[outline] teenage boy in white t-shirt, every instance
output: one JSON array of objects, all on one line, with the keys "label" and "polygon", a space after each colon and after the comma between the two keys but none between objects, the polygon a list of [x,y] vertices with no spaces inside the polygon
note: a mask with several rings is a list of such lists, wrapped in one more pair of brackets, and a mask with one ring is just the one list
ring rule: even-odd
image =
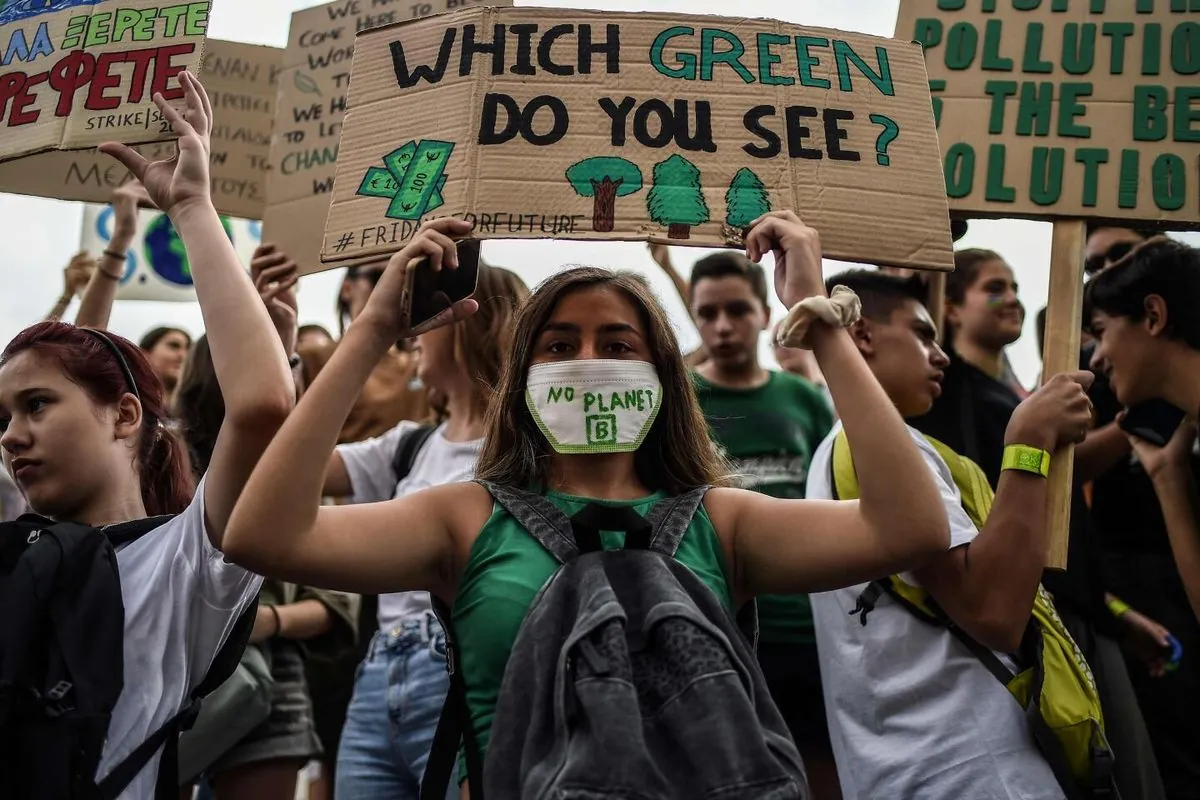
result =
[{"label": "teenage boy in white t-shirt", "polygon": [[[1060,800],[1065,796],[1029,733],[1023,711],[1009,691],[947,629],[921,621],[886,595],[879,598],[866,626],[853,612],[866,584],[811,596],[831,738],[845,800],[912,798],[932,800]],[[1010,469],[1003,472],[987,524],[978,531],[961,506],[961,497],[945,461],[918,431],[909,430],[938,480],[951,527],[951,549],[903,580],[926,589],[957,625],[996,653],[1009,668],[1030,617],[1048,546],[1046,479],[1040,474]],[[950,361],[938,345],[934,325],[924,303],[925,287],[919,280],[859,270],[831,278],[830,285],[847,285],[861,297],[863,317],[852,329],[853,337],[879,382],[905,419],[926,413],[939,393],[942,371]],[[1057,377],[1016,408],[1007,429],[1006,444],[1053,452],[1066,443],[1084,438],[1091,412],[1085,391],[1091,373],[1074,373]],[[831,499],[831,454],[839,423],[816,451],[810,469],[808,496],[812,499]]]}]

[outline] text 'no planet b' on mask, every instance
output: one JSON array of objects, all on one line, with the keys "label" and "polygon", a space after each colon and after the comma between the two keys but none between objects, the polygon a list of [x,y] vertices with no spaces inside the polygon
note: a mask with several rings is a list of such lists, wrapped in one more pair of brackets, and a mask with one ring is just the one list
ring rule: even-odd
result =
[{"label": "text 'no planet b' on mask", "polygon": [[661,402],[661,384],[653,364],[640,361],[584,359],[533,365],[527,376],[526,403],[536,423],[555,451],[563,454],[632,452],[638,449],[656,418]]}]

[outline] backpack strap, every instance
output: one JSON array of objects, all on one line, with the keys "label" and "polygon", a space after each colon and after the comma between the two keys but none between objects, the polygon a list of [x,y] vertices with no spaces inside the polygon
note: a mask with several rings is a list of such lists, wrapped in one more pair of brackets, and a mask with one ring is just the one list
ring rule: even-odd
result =
[{"label": "backpack strap", "polygon": [[674,557],[682,540],[710,487],[706,484],[679,495],[662,500],[651,509],[646,518],[652,524],[653,532],[650,544],[650,549],[668,556]]},{"label": "backpack strap", "polygon": [[464,744],[467,768],[469,793],[472,800],[483,800],[483,757],[474,733],[466,695],[466,686],[458,665],[457,651],[453,634],[451,609],[438,597],[431,594],[431,603],[446,636],[446,657],[450,686],[435,732],[420,787],[420,800],[444,800],[453,775],[460,743]]},{"label": "backpack strap", "polygon": [[145,518],[106,526],[102,530],[111,543],[114,549],[118,549],[139,539],[146,534],[161,526],[175,516],[169,514]]},{"label": "backpack strap", "polygon": [[407,432],[400,438],[392,460],[392,469],[395,475],[397,484],[409,475],[415,462],[416,457],[426,442],[436,429],[437,425],[422,425]]},{"label": "backpack strap", "polygon": [[571,522],[562,511],[544,496],[512,487],[485,481],[478,481],[498,503],[532,536],[561,563],[565,563],[580,553],[576,545]]}]

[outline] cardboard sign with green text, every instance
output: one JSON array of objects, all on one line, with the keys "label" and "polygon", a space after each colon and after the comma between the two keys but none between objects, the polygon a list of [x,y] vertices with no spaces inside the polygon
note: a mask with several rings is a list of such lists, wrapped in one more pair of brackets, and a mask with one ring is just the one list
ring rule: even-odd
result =
[{"label": "cardboard sign with green text", "polygon": [[1172,229],[1200,226],[1200,0],[902,0],[896,36],[924,44],[951,209],[971,216],[1040,218],[1079,217],[1156,222]]},{"label": "cardboard sign with green text", "polygon": [[182,93],[175,76],[185,69],[195,70],[201,58],[210,7],[208,0],[167,4],[153,0],[9,0],[0,4],[0,160],[55,149],[66,150],[90,148],[108,140],[139,144],[173,138],[169,123],[152,103],[154,92],[181,103]]},{"label": "cardboard sign with green text", "polygon": [[356,33],[366,29],[475,5],[511,5],[513,0],[431,0],[425,3],[408,0],[340,0],[293,13],[278,95],[276,125],[270,156],[272,167],[268,181],[269,202],[264,219],[264,240],[273,243],[294,258],[305,273],[321,269],[319,256],[338,155],[342,119],[345,112]]},{"label": "cardboard sign with green text", "polygon": [[912,43],[760,19],[532,8],[487,8],[379,28],[359,35],[322,258],[329,263],[399,250],[427,218],[450,215],[472,219],[477,237],[642,240],[701,246],[740,246],[745,226],[768,210],[791,209],[820,232],[825,256],[840,259],[936,270],[952,269],[948,211],[926,75],[919,48]]},{"label": "cardboard sign with green text", "polygon": [[[213,202],[219,213],[251,219],[261,219],[266,204],[266,177],[278,75],[282,58],[282,49],[209,39],[198,74],[212,102],[214,117],[210,159]],[[0,191],[78,201],[108,203],[113,190],[132,178],[127,169],[112,158],[94,150],[54,151],[27,156],[0,163]],[[175,147],[173,140],[138,146],[138,151],[151,160],[173,157]]]}]

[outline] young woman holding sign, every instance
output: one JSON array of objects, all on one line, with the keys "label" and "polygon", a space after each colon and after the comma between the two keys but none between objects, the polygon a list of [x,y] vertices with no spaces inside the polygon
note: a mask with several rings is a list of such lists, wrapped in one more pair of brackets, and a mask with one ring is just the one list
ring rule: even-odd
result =
[{"label": "young woman holding sign", "polygon": [[[470,224],[447,218],[427,223],[411,243],[393,257],[367,305],[260,463],[231,523],[225,542],[237,562],[282,578],[363,592],[425,589],[451,605],[474,739],[485,748],[507,658],[527,608],[554,570],[554,561],[478,483],[444,485],[388,502],[346,507],[321,507],[325,466],[359,387],[386,348],[409,332],[401,302],[407,265],[416,257],[429,258],[432,270],[457,267],[454,238],[470,233]],[[537,490],[568,515],[594,500],[643,513],[658,500],[705,485],[728,483],[725,468],[711,443],[667,316],[641,278],[584,267],[563,272],[544,282],[523,307],[489,415],[476,477],[506,486]],[[831,589],[914,566],[948,546],[948,523],[932,481],[900,418],[843,329],[817,322],[809,333],[851,439],[855,459],[866,466],[860,503],[782,500],[738,489],[717,487],[708,493],[683,536],[677,558],[709,586],[731,613],[761,593],[798,593]],[[824,293],[819,236],[790,212],[773,212],[756,221],[745,239],[752,260],[774,251],[776,291],[788,308]],[[595,396],[636,394],[659,401],[607,409],[607,415],[628,417],[600,436],[577,403],[554,402],[585,390]],[[475,300],[464,300],[434,322],[442,324],[473,312]]]}]

